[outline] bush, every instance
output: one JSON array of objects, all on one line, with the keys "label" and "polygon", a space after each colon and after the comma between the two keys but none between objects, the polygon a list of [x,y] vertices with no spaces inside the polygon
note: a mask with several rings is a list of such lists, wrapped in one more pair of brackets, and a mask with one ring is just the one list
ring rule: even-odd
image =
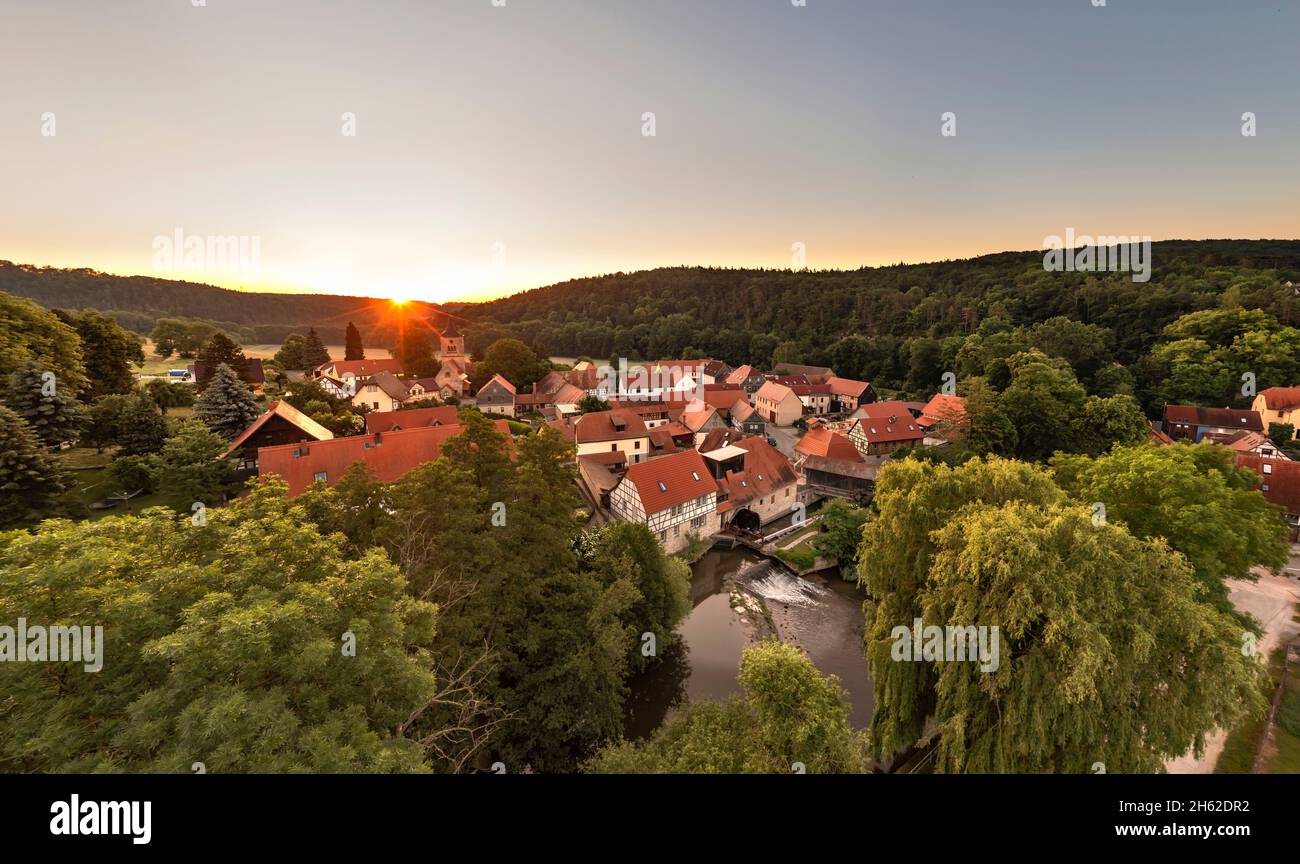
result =
[{"label": "bush", "polygon": [[816,561],[816,554],[811,550],[802,546],[791,549],[783,549],[776,552],[777,557],[799,570],[805,570],[814,566]]},{"label": "bush", "polygon": [[125,493],[133,493],[139,490],[149,493],[155,491],[156,487],[150,458],[143,456],[122,456],[113,460],[109,467],[109,472],[118,488]]}]

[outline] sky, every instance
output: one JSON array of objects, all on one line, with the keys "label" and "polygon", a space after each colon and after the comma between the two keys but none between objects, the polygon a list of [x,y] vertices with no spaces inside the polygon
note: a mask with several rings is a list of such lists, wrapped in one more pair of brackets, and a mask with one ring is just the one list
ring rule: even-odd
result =
[{"label": "sky", "polygon": [[[485,299],[577,277],[671,265],[848,268],[1042,248],[1047,237],[1066,233],[1171,238],[1300,238],[1300,1],[1269,0],[947,0],[599,0],[202,0],[0,0],[0,260],[207,282],[247,290],[340,293],[434,301]],[[217,238],[242,238],[243,253],[223,255]],[[1254,135],[1243,135],[1244,113],[1254,114]]]}]

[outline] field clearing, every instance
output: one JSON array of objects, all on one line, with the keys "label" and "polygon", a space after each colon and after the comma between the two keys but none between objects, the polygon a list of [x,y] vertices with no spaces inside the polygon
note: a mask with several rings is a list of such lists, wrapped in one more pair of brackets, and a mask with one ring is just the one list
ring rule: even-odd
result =
[{"label": "field clearing", "polygon": [[[175,355],[168,359],[161,358],[153,353],[154,347],[151,340],[145,339],[143,345],[145,356],[145,363],[136,371],[140,374],[148,376],[165,375],[172,369],[184,368],[194,360],[180,358]],[[275,344],[256,344],[243,346],[244,355],[251,359],[271,359],[282,346]],[[367,346],[364,350],[368,359],[387,359],[392,356],[387,349]],[[341,360],[345,355],[345,347],[341,344],[326,345],[327,350],[332,358]]]}]

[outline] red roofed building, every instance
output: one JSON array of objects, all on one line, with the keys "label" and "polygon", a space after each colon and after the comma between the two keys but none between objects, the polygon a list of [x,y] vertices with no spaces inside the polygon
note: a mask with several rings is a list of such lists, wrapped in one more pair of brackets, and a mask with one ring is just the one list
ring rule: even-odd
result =
[{"label": "red roofed building", "polygon": [[630,464],[645,460],[652,451],[648,426],[637,413],[622,408],[603,412],[592,412],[578,417],[573,426],[576,455],[580,456],[603,451],[624,451]]},{"label": "red roofed building", "polygon": [[832,400],[832,390],[829,384],[790,384],[789,387],[801,401],[804,415],[818,416],[830,413]]},{"label": "red roofed building", "polygon": [[924,442],[925,432],[910,413],[879,418],[867,417],[855,420],[848,434],[849,440],[862,456],[884,456],[894,451],[897,447],[906,445],[911,446],[919,445]]},{"label": "red roofed building", "polygon": [[236,470],[257,471],[259,448],[305,441],[320,441],[334,439],[333,433],[307,415],[283,401],[272,401],[267,410],[230,443],[222,458],[234,457],[237,461]]},{"label": "red roofed building", "polygon": [[720,529],[717,505],[718,486],[701,455],[692,449],[629,466],[626,473],[609,495],[610,509],[618,518],[647,525],[667,552],[671,554],[685,547],[692,533],[704,538],[711,536]]},{"label": "red roofed building", "polygon": [[1300,526],[1300,462],[1285,460],[1268,459],[1249,454],[1238,454],[1237,459],[1238,467],[1249,469],[1260,475],[1261,479],[1259,489],[1266,499],[1281,508],[1292,528],[1292,542],[1296,539],[1297,526]]},{"label": "red roofed building", "polygon": [[869,383],[836,376],[831,376],[826,383],[830,386],[832,397],[832,404],[831,411],[836,412],[851,412],[857,409],[859,405],[874,402],[877,396]]},{"label": "red roofed building", "polygon": [[313,378],[326,376],[350,383],[355,387],[355,380],[372,376],[380,372],[387,372],[394,375],[400,375],[403,371],[401,361],[393,358],[375,358],[358,360],[333,360],[315,367],[311,373]]},{"label": "red roofed building", "polygon": [[[789,513],[798,501],[798,476],[788,459],[761,437],[739,437],[702,453],[719,486],[718,505],[721,524],[732,524],[747,530],[758,530],[764,525]],[[721,434],[736,434],[732,429]]]},{"label": "red roofed building", "polygon": [[428,426],[448,426],[460,424],[456,406],[437,406],[426,408],[372,412],[365,414],[366,433],[386,432]]},{"label": "red roofed building", "polygon": [[1290,424],[1296,429],[1300,430],[1300,387],[1269,387],[1259,392],[1252,403],[1252,409],[1260,416],[1263,431],[1267,431],[1269,423]]},{"label": "red roofed building", "polygon": [[1259,414],[1255,410],[1174,405],[1167,404],[1164,413],[1164,430],[1173,440],[1188,439],[1196,443],[1207,437],[1212,441],[1220,441],[1242,430],[1260,432],[1265,431]]},{"label": "red roofed building", "polygon": [[[463,431],[459,425],[446,426],[427,426],[321,441],[262,448],[259,452],[259,476],[278,475],[288,484],[288,496],[295,497],[317,482],[334,485],[355,462],[365,462],[372,479],[391,483],[421,465],[439,458],[443,444]],[[506,436],[506,447],[514,454],[507,421],[498,419],[494,424],[496,430]]]},{"label": "red roofed building", "polygon": [[968,421],[965,404],[966,400],[962,397],[940,393],[935,395],[924,407],[916,424],[928,432],[935,431],[941,435],[947,430],[959,429],[965,426]]},{"label": "red roofed building", "polygon": [[790,387],[774,381],[767,381],[754,393],[753,404],[759,415],[767,422],[777,426],[791,426],[803,416],[803,403]]}]

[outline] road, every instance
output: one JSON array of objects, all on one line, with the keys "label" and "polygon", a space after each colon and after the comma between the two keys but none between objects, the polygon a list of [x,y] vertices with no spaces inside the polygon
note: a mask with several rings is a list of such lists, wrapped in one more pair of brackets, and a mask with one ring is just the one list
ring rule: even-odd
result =
[{"label": "road", "polygon": [[[1275,576],[1257,567],[1255,572],[1260,574],[1259,582],[1253,583],[1236,580],[1227,580],[1231,600],[1238,609],[1249,612],[1262,624],[1264,635],[1257,645],[1258,654],[1266,659],[1279,644],[1287,643],[1300,632],[1300,624],[1294,620],[1293,611],[1300,597],[1300,547],[1293,544],[1291,559],[1283,576]],[[1207,738],[1205,755],[1198,760],[1190,752],[1165,764],[1169,773],[1187,774],[1194,773],[1212,773],[1226,741],[1227,732],[1220,730]]]}]

